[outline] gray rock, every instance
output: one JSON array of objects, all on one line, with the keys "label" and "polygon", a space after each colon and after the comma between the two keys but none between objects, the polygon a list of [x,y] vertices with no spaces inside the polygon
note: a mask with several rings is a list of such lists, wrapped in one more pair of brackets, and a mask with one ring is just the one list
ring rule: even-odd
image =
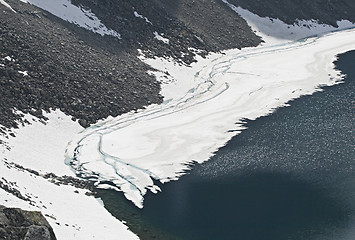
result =
[{"label": "gray rock", "polygon": [[27,211],[17,208],[9,208],[0,205],[0,239],[5,240],[16,240],[20,239],[29,240],[56,240],[56,238],[52,228],[44,217],[40,212],[32,211]]},{"label": "gray rock", "polygon": [[24,240],[52,240],[52,238],[50,232],[48,228],[44,226],[30,226],[27,231],[26,236],[25,234]]}]

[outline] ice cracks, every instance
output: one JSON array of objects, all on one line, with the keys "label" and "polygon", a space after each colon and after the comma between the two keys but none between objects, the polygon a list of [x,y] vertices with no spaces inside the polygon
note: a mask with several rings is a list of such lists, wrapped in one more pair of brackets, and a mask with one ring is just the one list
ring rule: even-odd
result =
[{"label": "ice cracks", "polygon": [[[147,191],[158,192],[159,188],[154,184],[153,179],[158,180],[163,183],[177,179],[189,170],[192,162],[202,163],[210,158],[215,152],[243,129],[242,119],[254,119],[271,113],[291,100],[320,90],[320,86],[337,84],[343,77],[334,68],[333,62],[338,54],[355,48],[355,32],[353,28],[307,39],[270,46],[226,51],[224,55],[220,54],[191,67],[178,66],[161,59],[147,60],[152,66],[164,72],[168,71],[175,81],[169,87],[175,87],[184,94],[174,94],[165,97],[166,101],[160,105],[153,105],[142,111],[128,113],[118,117],[105,120],[85,130],[76,136],[67,148],[67,161],[80,176],[97,182],[98,187],[111,188],[123,191],[126,197],[139,207],[143,207],[143,198]],[[177,72],[177,68],[183,69]]]}]

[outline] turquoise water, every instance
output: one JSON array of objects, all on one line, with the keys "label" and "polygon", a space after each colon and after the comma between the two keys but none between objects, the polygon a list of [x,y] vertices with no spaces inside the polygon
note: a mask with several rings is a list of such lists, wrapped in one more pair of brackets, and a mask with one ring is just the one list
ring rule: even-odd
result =
[{"label": "turquoise water", "polygon": [[192,171],[178,181],[162,185],[162,193],[146,195],[143,210],[136,209],[119,194],[111,191],[99,191],[106,206],[117,217],[126,221],[133,231],[137,231],[143,239],[183,239],[204,240],[211,239],[270,240],[301,239],[318,240],[346,240],[355,239],[355,137],[354,132],[355,120],[355,50],[342,55],[336,65],[347,76],[345,83],[331,87],[326,87],[323,92],[318,92],[311,96],[306,96],[291,102],[291,107],[281,108],[271,115],[247,122],[248,129],[232,139],[225,147],[221,148],[211,160],[201,165],[196,165]]}]

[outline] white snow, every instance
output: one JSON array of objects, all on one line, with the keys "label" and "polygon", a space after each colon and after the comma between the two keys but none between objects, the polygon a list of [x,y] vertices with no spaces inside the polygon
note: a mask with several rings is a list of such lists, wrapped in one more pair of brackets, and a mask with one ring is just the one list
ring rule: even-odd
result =
[{"label": "white snow", "polygon": [[4,6],[8,8],[12,11],[16,13],[16,11],[7,3],[3,0],[0,0],[0,3],[4,5]]},{"label": "white snow", "polygon": [[[19,164],[38,171],[42,173],[47,173],[54,172],[58,175],[63,175],[74,176],[74,174],[69,167],[64,164],[66,146],[68,142],[75,133],[79,132],[84,129],[79,124],[72,121],[69,116],[67,116],[57,109],[48,114],[49,121],[45,125],[43,122],[29,114],[26,114],[24,118],[31,122],[31,125],[23,126],[19,129],[11,129],[17,137],[10,137],[9,142],[9,147],[13,150],[9,151],[2,150],[1,153],[4,158],[10,159]],[[39,159],[44,159],[44,161],[39,161]]]},{"label": "white snow", "polygon": [[17,71],[25,77],[26,76],[28,76],[28,71]]},{"label": "white snow", "polygon": [[[22,195],[30,198],[31,203],[20,199],[0,189],[0,204],[10,207],[19,207],[28,210],[41,211],[52,226],[58,239],[74,240],[101,239],[113,240],[118,238],[123,239],[138,239],[124,224],[112,216],[102,205],[102,201],[98,200],[91,196],[85,196],[86,190],[82,189],[78,189],[73,186],[57,185],[42,177],[43,174],[51,172],[59,176],[75,176],[69,167],[64,164],[64,156],[67,142],[73,134],[82,130],[82,127],[60,111],[57,110],[45,115],[50,119],[45,126],[39,119],[27,114],[25,118],[32,124],[23,126],[18,129],[12,129],[16,136],[7,138],[3,135],[0,136],[0,140],[5,141],[11,150],[7,149],[4,144],[0,145],[0,176],[6,180],[10,186],[20,191]],[[41,175],[37,176],[29,172],[14,167],[12,163],[20,164],[23,167],[38,171]],[[0,179],[3,183],[4,179]]]},{"label": "white snow", "polygon": [[29,3],[49,12],[54,15],[64,20],[77,25],[81,27],[99,34],[103,36],[106,35],[110,35],[116,37],[120,39],[121,37],[119,33],[111,29],[109,29],[103,24],[101,22],[91,10],[87,10],[81,7],[78,7],[72,4],[70,0],[22,0],[20,1]]},{"label": "white snow", "polygon": [[152,23],[151,20],[150,22],[148,18],[141,15],[136,11],[134,11],[134,13],[135,17],[143,19],[148,23],[152,25]]},{"label": "white snow", "polygon": [[[111,118],[87,129],[75,137],[68,147],[68,158],[72,160],[73,168],[86,176],[99,175],[97,182],[109,180],[124,192],[126,197],[139,207],[143,207],[143,199],[148,189],[154,192],[160,191],[152,182],[153,178],[165,182],[176,180],[187,171],[193,160],[199,163],[207,160],[230,139],[244,129],[241,123],[242,119],[254,119],[272,113],[276,108],[287,105],[288,101],[320,90],[319,86],[338,84],[343,77],[334,68],[333,62],[338,54],[355,48],[355,30],[351,29],[317,36],[298,41],[278,40],[276,45],[267,45],[239,50],[230,50],[220,54],[213,54],[206,59],[198,59],[198,63],[190,66],[184,66],[165,59],[144,59],[148,64],[157,69],[159,78],[167,77],[166,70],[172,79],[171,83],[163,86],[164,103],[160,105],[152,105],[143,111],[129,113],[115,118]],[[73,160],[74,150],[77,156]]]},{"label": "white snow", "polygon": [[162,36],[155,31],[156,32],[153,32],[154,35],[157,40],[161,41],[166,44],[169,44],[170,40],[169,39]]},{"label": "white snow", "polygon": [[10,62],[12,62],[16,61],[9,56],[6,56],[6,57],[2,59],[6,60]]}]

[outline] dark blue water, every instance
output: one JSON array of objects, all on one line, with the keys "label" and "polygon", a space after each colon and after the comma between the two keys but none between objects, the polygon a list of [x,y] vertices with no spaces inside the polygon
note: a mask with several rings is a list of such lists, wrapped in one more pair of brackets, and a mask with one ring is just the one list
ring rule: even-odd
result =
[{"label": "dark blue water", "polygon": [[261,240],[319,240],[345,240],[355,239],[355,121],[355,50],[342,55],[336,63],[338,69],[347,74],[344,84],[324,88],[324,92],[318,92],[311,96],[306,96],[291,102],[291,107],[281,108],[271,115],[246,123],[248,129],[232,139],[225,147],[221,148],[211,160],[201,165],[197,165],[190,173],[179,180],[161,186],[163,192],[156,195],[148,194],[145,199],[144,209],[139,211],[126,204],[119,194],[111,192],[102,192],[102,197],[107,208],[116,216],[127,221],[133,231],[137,231],[143,239],[167,239],[206,240],[210,239]]}]

